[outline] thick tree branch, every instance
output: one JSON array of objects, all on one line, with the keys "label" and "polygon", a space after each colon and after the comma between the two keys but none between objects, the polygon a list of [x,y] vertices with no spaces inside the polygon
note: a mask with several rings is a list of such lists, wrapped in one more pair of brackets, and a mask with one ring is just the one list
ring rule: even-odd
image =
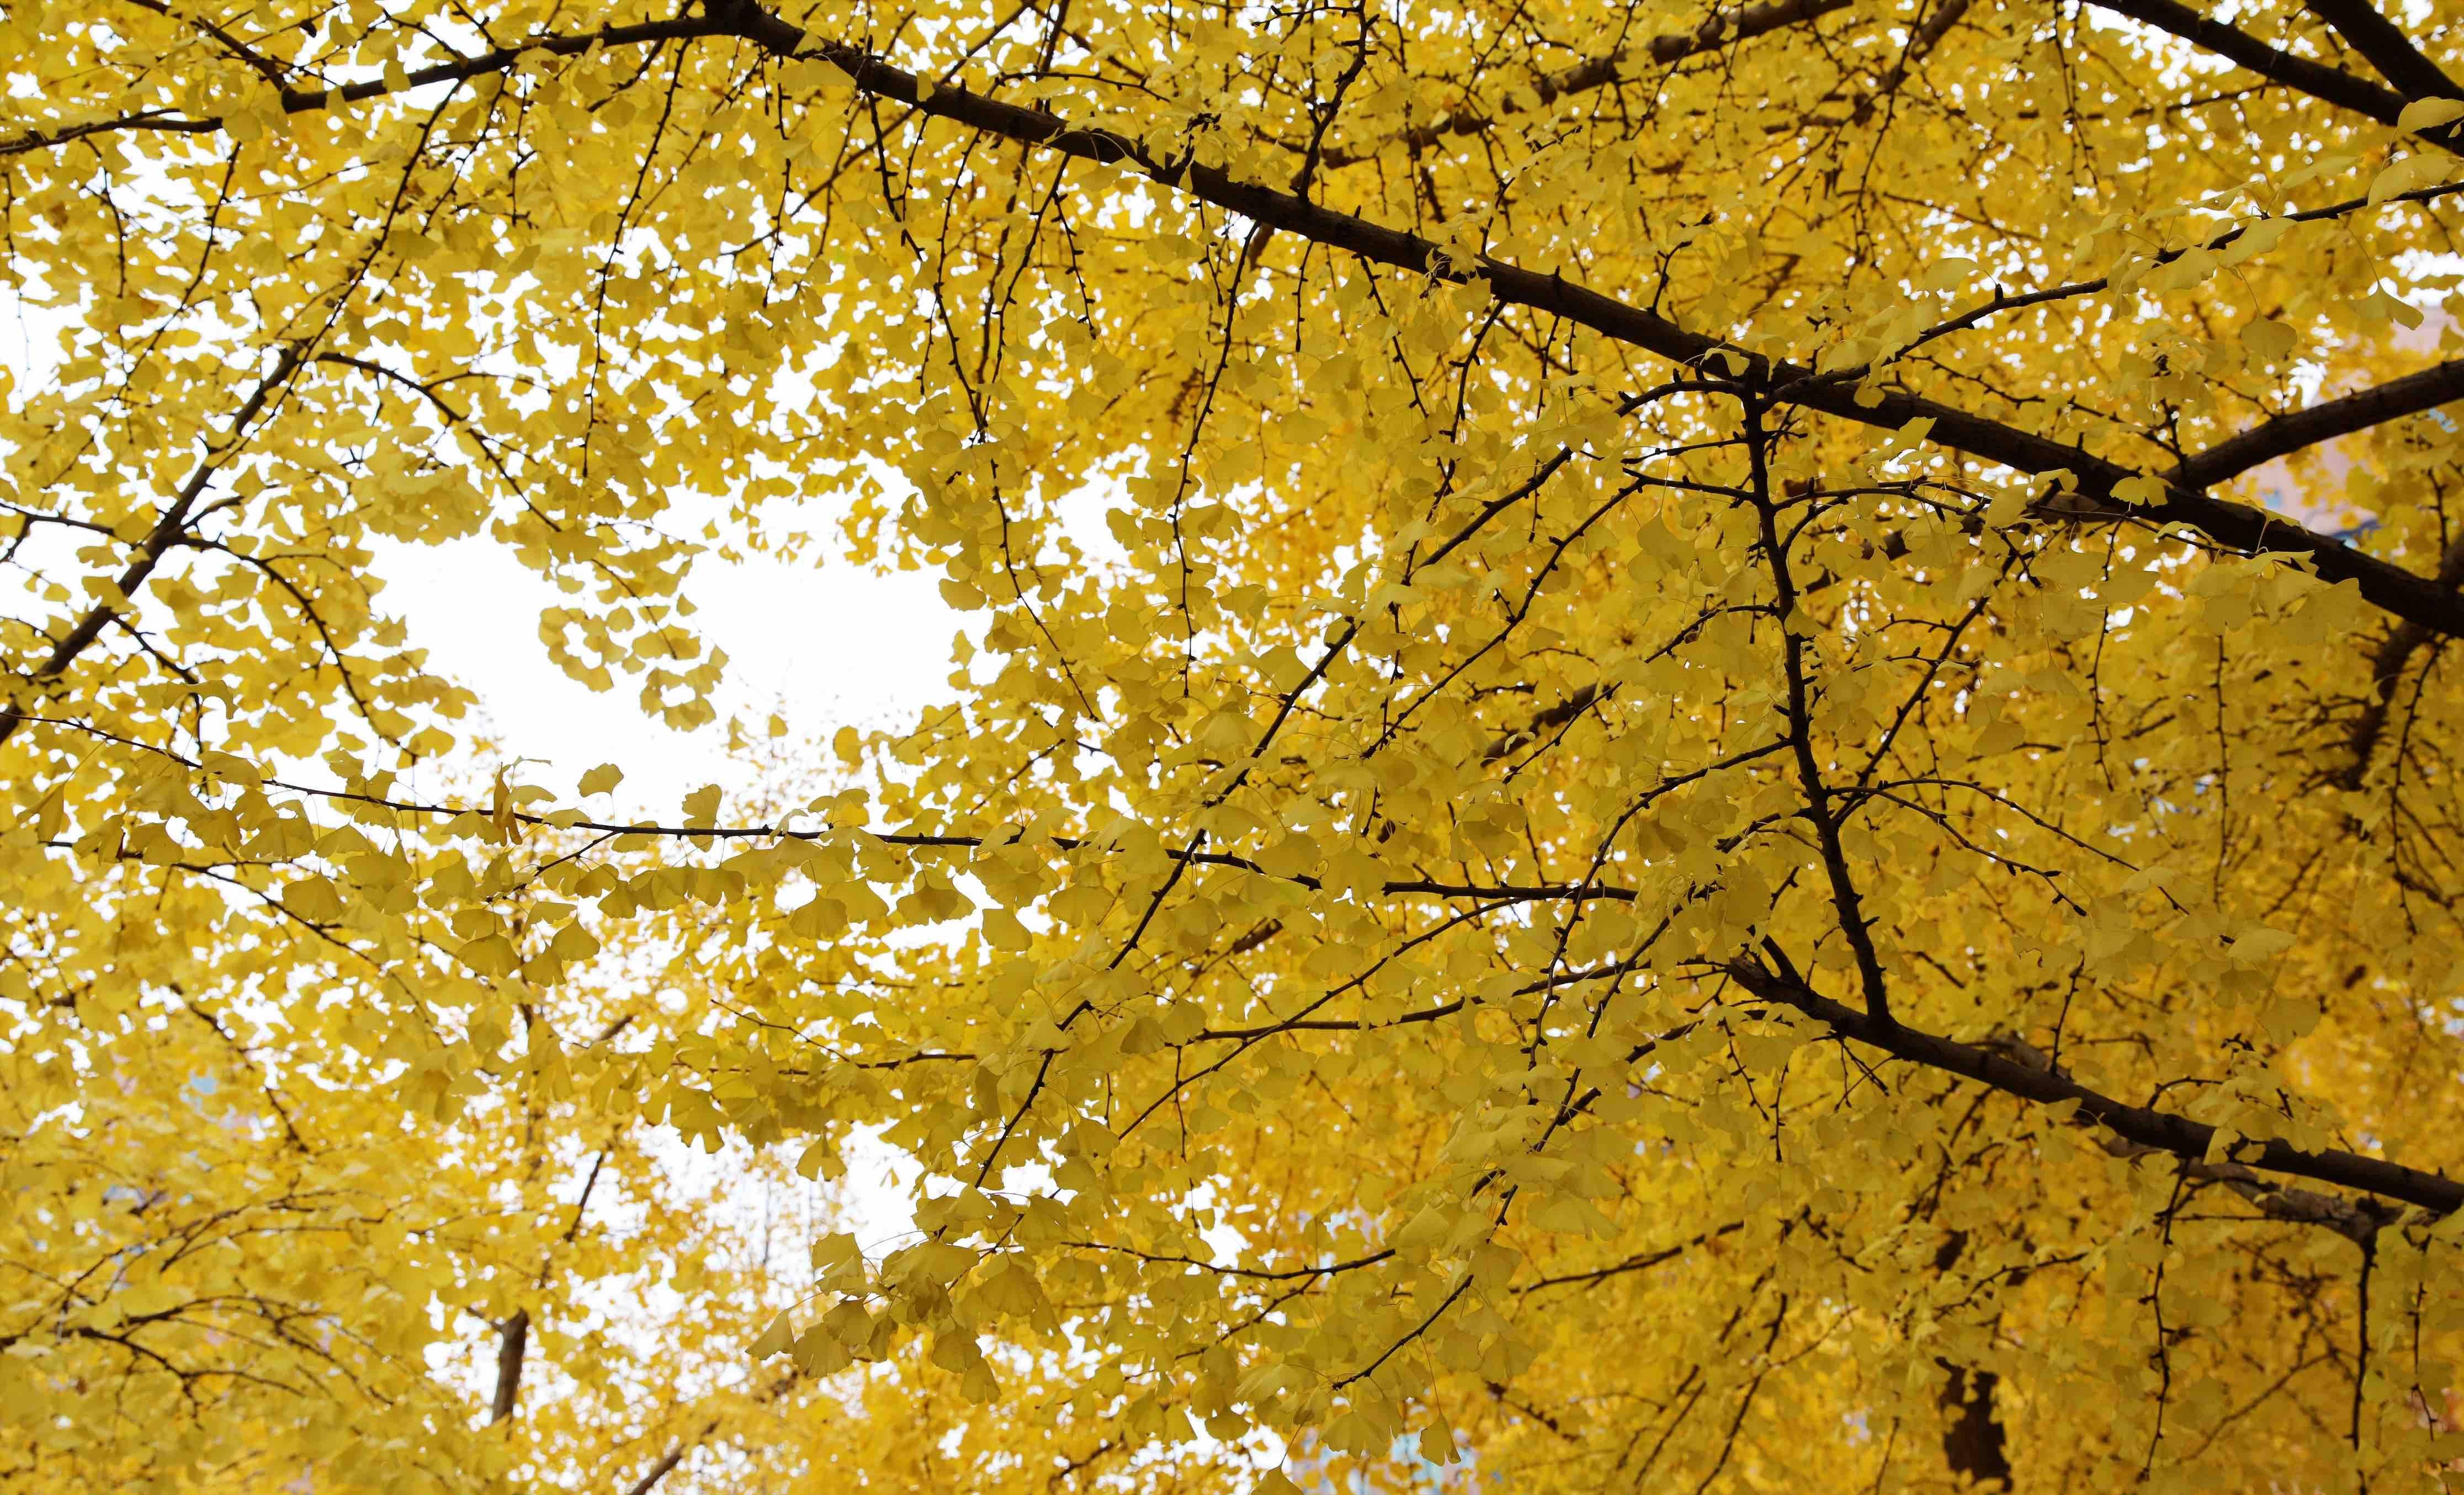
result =
[{"label": "thick tree branch", "polygon": [[1941,0],[1912,32],[1898,59],[1871,93],[1859,99],[1852,110],[1852,119],[1859,124],[1870,119],[1879,102],[1894,96],[1904,84],[1909,73],[1967,13],[1972,0]]},{"label": "thick tree branch", "polygon": [[[2369,1198],[2350,1199],[2285,1185],[2237,1162],[2176,1160],[2181,1176],[2191,1183],[2225,1185],[2268,1219],[2289,1223],[2321,1226],[2366,1246],[2386,1225],[2401,1215],[2401,1208]],[[2046,1053],[2013,1035],[1995,1034],[1977,1046],[2034,1071],[2070,1078]],[[2161,1151],[2103,1131],[2101,1145],[2110,1155],[2129,1161]],[[2074,1119],[2080,1126],[2102,1131],[2093,1119],[2082,1113]]]},{"label": "thick tree branch", "polygon": [[2106,517],[2130,517],[2159,525],[2179,524],[2238,552],[2292,554],[2308,559],[2318,576],[2331,583],[2351,581],[2370,604],[2440,635],[2464,636],[2464,599],[2428,579],[2347,545],[2342,538],[2313,531],[2286,516],[2207,494],[2177,481],[2167,483],[2156,501],[2126,506],[2114,498],[2115,488],[2142,474],[2121,464],[2082,454],[2079,449],[1920,397],[1886,393],[1870,406],[1859,407],[1848,389],[1798,389],[1784,385],[1775,391],[1777,398],[1848,419],[1897,427],[1921,418],[1933,420],[1929,441],[2029,474],[2068,473],[2074,499]]},{"label": "thick tree branch", "polygon": [[1952,1472],[1972,1484],[1994,1484],[2008,1489],[2013,1478],[2005,1432],[1995,1411],[1994,1397],[1999,1379],[1994,1372],[1947,1365],[1948,1375],[1937,1401],[1951,1416],[1942,1436],[1946,1461]]},{"label": "thick tree branch", "polygon": [[[2359,789],[2365,780],[2390,716],[2398,685],[2416,655],[2432,642],[2432,634],[2414,623],[2399,622],[2388,633],[2371,658],[2370,691],[2347,738],[2348,760],[2331,781],[2348,791]],[[2464,587],[2464,539],[2450,545],[2441,562],[2439,580],[2450,587]]]},{"label": "thick tree branch", "polygon": [[2363,55],[2387,80],[2410,99],[2464,98],[2464,92],[2403,34],[2402,31],[2365,0],[2308,0],[2305,7],[2327,23],[2343,41]]},{"label": "thick tree branch", "polygon": [[681,1441],[651,1464],[628,1489],[626,1495],[649,1495],[666,1476],[680,1463],[693,1445]]},{"label": "thick tree branch", "polygon": [[[1948,1374],[1936,1401],[1947,1415],[1941,1440],[1947,1465],[1967,1484],[1978,1484],[1992,1482],[2007,1489],[2013,1482],[2006,1433],[1997,1414],[1994,1395],[1998,1382],[1997,1374],[1937,1357],[1937,1362]],[[1935,1255],[1934,1271],[1937,1278],[1952,1270],[1963,1254],[1969,1238],[1968,1231],[1951,1229]]]},{"label": "thick tree branch", "polygon": [[2176,36],[2274,82],[2283,83],[2313,97],[2388,125],[2395,124],[2407,100],[2403,95],[2318,61],[2280,51],[2224,23],[2210,18],[2174,0],[2092,0],[2100,8]]},{"label": "thick tree branch", "polygon": [[[857,49],[828,41],[807,48],[795,29],[745,5],[745,33],[780,50],[822,55],[850,74],[863,89],[978,129],[1095,163],[1128,166],[1229,211],[1369,260],[1452,280],[1481,279],[1499,299],[1555,316],[1688,367],[1725,366],[1739,382],[1768,389],[1774,399],[1861,423],[1897,429],[1920,418],[1931,419],[1933,442],[2026,473],[2067,473],[2079,495],[2091,503],[2111,503],[2114,488],[2141,474],[2055,440],[1909,394],[1867,391],[1737,349],[1645,309],[1486,256],[1463,265],[1426,239],[1250,183],[1194,161],[1164,162],[1145,147],[1106,131],[1074,129],[1053,116],[954,88],[935,88],[919,103],[913,77]],[[2305,555],[2327,582],[2352,581],[2372,604],[2439,633],[2464,635],[2464,600],[2425,579],[2275,514],[2174,485],[2158,501],[2128,512],[2156,524],[2182,524],[2235,550]]]},{"label": "thick tree branch", "polygon": [[[278,88],[279,108],[286,114],[300,114],[329,109],[443,83],[456,83],[505,72],[532,54],[564,56],[579,55],[596,48],[615,48],[743,33],[733,21],[710,14],[695,14],[667,20],[608,28],[601,32],[536,36],[518,46],[498,49],[407,73],[396,85],[379,77],[330,89]],[[88,121],[51,132],[36,131],[0,143],[0,157],[47,147],[74,139],[122,129],[144,129],[202,133],[224,129],[227,116],[178,117],[157,108],[115,119]]]},{"label": "thick tree branch", "polygon": [[[2076,1104],[2076,1113],[2105,1128],[2125,1142],[2201,1164],[2206,1158],[2217,1129],[2175,1113],[2127,1104],[2089,1088],[2057,1070],[2030,1066],[1985,1045],[1967,1044],[1894,1022],[1878,1022],[1859,1010],[1820,995],[1801,980],[1774,973],[1753,959],[1739,958],[1722,968],[1755,997],[1800,1011],[1846,1038],[1919,1066],[1969,1079],[2025,1100],[2047,1105]],[[2278,1139],[2242,1139],[2227,1149],[2224,1160],[2261,1173],[2291,1175],[2379,1196],[2445,1215],[2464,1205],[2464,1183],[2385,1160],[2331,1149],[2308,1152]]]},{"label": "thick tree branch", "polygon": [[2183,463],[2171,475],[2172,483],[2187,489],[2206,489],[2233,478],[2271,460],[2394,420],[2464,399],[2464,360],[2456,360],[2272,419],[2205,450]]},{"label": "thick tree branch", "polygon": [[513,1415],[517,1407],[526,1351],[530,1320],[526,1308],[518,1308],[499,1327],[499,1344],[496,1360],[496,1381],[492,1400],[491,1424],[504,1421]]}]

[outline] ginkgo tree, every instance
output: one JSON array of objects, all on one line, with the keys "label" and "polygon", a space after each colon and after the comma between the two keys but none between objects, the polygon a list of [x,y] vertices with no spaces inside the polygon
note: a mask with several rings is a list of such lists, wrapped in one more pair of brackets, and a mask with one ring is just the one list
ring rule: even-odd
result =
[{"label": "ginkgo tree", "polygon": [[[1217,1488],[1477,1481],[1500,1488],[2389,1489],[2440,1485],[2464,1447],[2455,1386],[2464,868],[2452,642],[2464,634],[2464,359],[2447,356],[2464,165],[2464,19],[2439,4],[1761,0],[1752,5],[899,3],[13,0],[0,121],[7,274],[43,337],[7,405],[6,825],[6,1468],[28,1488]],[[945,705],[893,731],[837,725],[648,819],[615,809],[621,761],[561,797],[487,749],[371,572],[381,543],[501,545],[557,590],[539,637],[565,671],[681,728],[714,722],[724,660],[695,634],[679,584],[699,557],[758,551],[933,571],[964,622]],[[883,1242],[821,1220],[788,1278],[671,1192],[651,1137],[829,1180],[875,1135],[912,1160],[913,1231]]]}]

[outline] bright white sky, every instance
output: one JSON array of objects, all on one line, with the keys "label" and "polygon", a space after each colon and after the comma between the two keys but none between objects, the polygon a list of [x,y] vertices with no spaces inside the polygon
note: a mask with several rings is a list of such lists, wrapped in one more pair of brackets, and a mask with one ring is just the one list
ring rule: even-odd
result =
[{"label": "bright white sky", "polygon": [[[722,724],[685,734],[668,730],[641,713],[634,682],[595,693],[559,671],[537,637],[541,608],[566,601],[493,541],[477,539],[442,546],[392,545],[381,552],[382,607],[406,619],[413,643],[431,650],[430,667],[475,691],[488,716],[485,727],[508,756],[541,759],[523,779],[566,795],[581,773],[602,762],[617,762],[627,776],[619,797],[628,810],[672,811],[684,793],[712,781],[734,786]],[[799,737],[825,741],[840,726],[885,727],[949,694],[951,642],[962,622],[922,572],[879,576],[840,561],[793,565],[761,559],[733,564],[705,554],[692,572],[686,592],[700,610],[687,623],[730,658],[718,702],[721,715],[780,712]]]},{"label": "bright white sky", "polygon": [[[378,571],[387,583],[378,606],[406,619],[413,645],[430,649],[432,666],[478,693],[488,719],[482,727],[508,755],[544,760],[524,770],[523,780],[566,795],[581,773],[601,762],[617,761],[627,777],[617,797],[625,810],[672,811],[683,794],[707,782],[731,782],[723,724],[690,735],[669,731],[643,715],[637,702],[638,681],[595,693],[558,671],[538,640],[539,614],[548,605],[571,602],[481,537],[439,547],[380,542]],[[841,725],[886,726],[948,694],[951,640],[964,619],[942,601],[933,579],[915,572],[878,576],[838,561],[793,566],[762,559],[733,565],[706,554],[695,564],[686,592],[700,610],[687,622],[732,661],[717,703],[721,716],[781,710],[796,733],[825,740]],[[76,314],[0,296],[0,363],[25,391],[45,385],[57,357],[56,337]]]}]

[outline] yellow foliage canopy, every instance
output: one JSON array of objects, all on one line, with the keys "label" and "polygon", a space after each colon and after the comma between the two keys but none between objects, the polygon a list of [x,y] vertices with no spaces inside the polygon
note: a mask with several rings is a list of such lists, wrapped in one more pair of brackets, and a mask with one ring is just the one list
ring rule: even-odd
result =
[{"label": "yellow foliage canopy", "polygon": [[[539,3],[57,0],[0,15],[0,231],[28,343],[0,430],[12,577],[0,727],[0,1482],[27,1489],[1276,1488],[1346,1477],[1515,1489],[2378,1489],[2437,1485],[2464,1448],[2454,1407],[2463,868],[2451,643],[2464,634],[2464,360],[2448,359],[2464,68],[2451,9],[2267,0],[2211,15],[2170,0],[1346,5]],[[563,593],[539,636],[566,671],[679,727],[708,722],[724,661],[693,634],[678,583],[714,548],[930,569],[966,621],[947,705],[900,732],[844,731],[641,822],[472,757],[466,711],[371,578],[379,546],[480,537]],[[914,1231],[880,1248],[815,1223],[789,1282],[660,1163],[659,1136],[691,1138],[766,1189],[876,1134],[914,1160]]]}]

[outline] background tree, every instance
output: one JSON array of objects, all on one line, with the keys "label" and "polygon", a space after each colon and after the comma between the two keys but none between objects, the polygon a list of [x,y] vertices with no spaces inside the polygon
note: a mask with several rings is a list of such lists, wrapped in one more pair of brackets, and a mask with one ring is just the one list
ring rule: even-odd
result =
[{"label": "background tree", "polygon": [[[81,0],[7,11],[6,243],[19,296],[67,323],[6,416],[15,609],[0,786],[10,804],[10,1400],[44,1477],[247,1481],[262,1425],[320,1483],[608,1486],[607,1440],[664,1480],[719,1423],[662,1398],[743,1339],[712,1489],[785,1478],[991,1484],[1253,1485],[1282,1450],[1309,1477],[1458,1453],[1509,1487],[2340,1488],[2435,1484],[2452,1458],[2460,824],[2454,787],[2459,362],[2399,340],[2454,290],[2455,17],[2339,1],[2209,14],[2162,3],[1319,6],[291,5]],[[968,623],[948,706],[900,734],[840,733],[789,780],[636,824],[468,758],[465,707],[375,592],[371,544],[489,536],[567,595],[540,634],[569,672],[681,726],[709,720],[722,661],[693,635],[676,586],[705,546],[801,553],[833,531],[866,563],[933,568]],[[582,1159],[653,1125],[834,1170],[860,1127],[916,1159],[915,1235],[873,1259],[828,1231],[787,1315],[733,1276],[680,1280],[695,1309],[630,1373],[496,1419],[539,1453],[470,1458],[502,1397],[368,1329],[374,1286],[478,1319],[478,1360],[583,1367],[583,1306],[518,1284],[620,1282],[695,1239],[687,1217],[543,1268]],[[231,1242],[193,1283],[109,1265],[195,1236]],[[2251,474],[2291,460],[2302,513],[2247,503]],[[84,1176],[119,1130],[147,1140],[110,1192]],[[483,1242],[442,1229],[487,1198],[520,1224]],[[327,1238],[251,1223],[306,1208]]]}]

